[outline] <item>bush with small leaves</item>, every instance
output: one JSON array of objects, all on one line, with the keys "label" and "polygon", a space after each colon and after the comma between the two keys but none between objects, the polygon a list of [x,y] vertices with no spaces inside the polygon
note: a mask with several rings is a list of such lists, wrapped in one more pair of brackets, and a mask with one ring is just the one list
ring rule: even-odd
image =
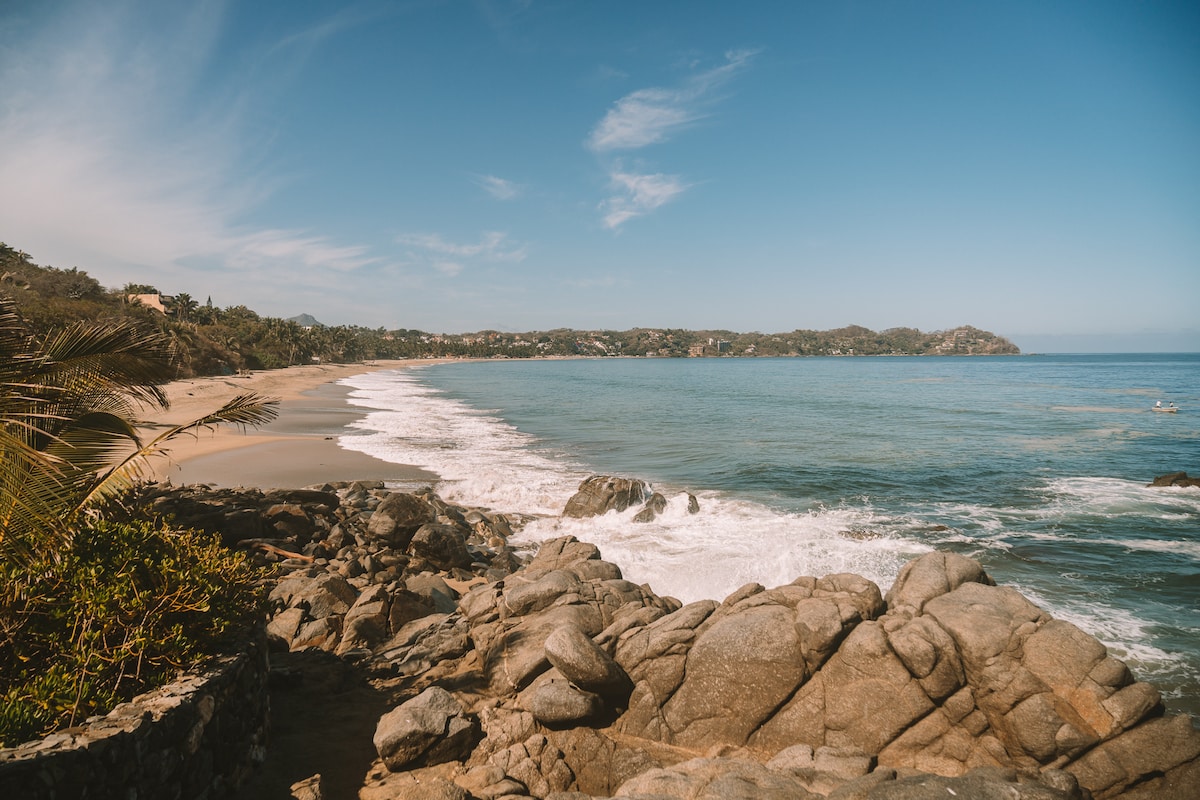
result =
[{"label": "bush with small leaves", "polygon": [[261,585],[262,573],[251,566],[242,555],[222,547],[216,537],[142,522],[92,521],[75,532],[63,552],[18,565],[0,562],[0,745],[10,746],[99,714],[141,692],[172,680],[179,672],[236,647],[237,640],[263,618],[265,598]]}]

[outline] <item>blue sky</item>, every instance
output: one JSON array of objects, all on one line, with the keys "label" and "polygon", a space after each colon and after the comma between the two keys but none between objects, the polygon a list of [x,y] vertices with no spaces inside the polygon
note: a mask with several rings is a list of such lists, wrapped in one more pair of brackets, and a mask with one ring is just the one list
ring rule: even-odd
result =
[{"label": "blue sky", "polygon": [[575,2],[80,2],[7,0],[0,7],[0,238],[49,266],[81,266],[111,288],[135,281],[279,317],[308,312],[324,322],[448,332],[651,326],[771,331],[856,325],[936,330],[969,323],[1010,337],[1026,350],[1200,350],[1200,6],[1194,2]]}]

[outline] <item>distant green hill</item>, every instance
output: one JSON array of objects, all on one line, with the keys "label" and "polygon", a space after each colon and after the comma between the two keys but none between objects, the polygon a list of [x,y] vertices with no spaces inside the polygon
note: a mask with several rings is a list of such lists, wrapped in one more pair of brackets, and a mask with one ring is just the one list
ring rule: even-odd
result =
[{"label": "distant green hill", "polygon": [[287,321],[294,322],[303,327],[321,326],[323,324],[310,314],[304,313],[299,315],[288,318]]},{"label": "distant green hill", "polygon": [[200,302],[186,294],[167,295],[150,285],[128,284],[120,289],[107,289],[81,269],[64,270],[35,264],[28,254],[0,243],[0,295],[13,299],[21,316],[40,334],[78,320],[132,318],[170,333],[179,351],[179,377],[228,373],[243,369],[276,368],[319,361],[347,363],[373,359],[441,357],[506,358],[565,356],[708,357],[1019,354],[1019,349],[1006,338],[969,326],[927,333],[911,328],[895,328],[879,332],[857,325],[826,331],[799,329],[784,333],[741,333],[725,330],[694,331],[666,328],[638,328],[626,331],[561,329],[520,333],[489,331],[461,334],[435,334],[417,330],[390,330],[348,326],[324,326],[307,313],[288,319],[262,317],[242,304],[223,308]]}]

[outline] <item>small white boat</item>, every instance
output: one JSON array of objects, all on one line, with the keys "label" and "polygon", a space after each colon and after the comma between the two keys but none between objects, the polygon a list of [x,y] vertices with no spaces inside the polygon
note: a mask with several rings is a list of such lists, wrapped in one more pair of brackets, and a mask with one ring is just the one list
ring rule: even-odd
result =
[{"label": "small white boat", "polygon": [[1171,405],[1173,406],[1156,406],[1152,407],[1152,411],[1158,412],[1175,413],[1179,410],[1178,407]]}]

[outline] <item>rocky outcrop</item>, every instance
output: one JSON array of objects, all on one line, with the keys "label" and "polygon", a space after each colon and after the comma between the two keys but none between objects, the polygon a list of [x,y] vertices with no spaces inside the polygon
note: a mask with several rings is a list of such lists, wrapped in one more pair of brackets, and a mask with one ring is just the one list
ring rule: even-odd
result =
[{"label": "rocky outcrop", "polygon": [[1176,472],[1155,477],[1148,486],[1153,487],[1200,487],[1200,478],[1191,477],[1185,472]]},{"label": "rocky outcrop", "polygon": [[[363,785],[362,797],[555,798],[928,798],[949,796],[1039,798],[1189,798],[1200,779],[1200,735],[1186,717],[1166,717],[1156,689],[1140,682],[1094,638],[1065,621],[1055,620],[1011,588],[996,585],[976,561],[954,554],[930,553],[907,564],[885,595],[871,581],[849,574],[798,578],[783,586],[746,585],[724,599],[683,604],[628,581],[593,545],[568,537],[542,543],[535,553],[509,547],[510,520],[491,511],[450,506],[431,493],[402,495],[360,485],[323,487],[340,501],[300,510],[312,526],[295,526],[287,537],[246,542],[287,571],[271,592],[276,609],[269,627],[275,647],[298,653],[319,649],[351,661],[393,700],[377,727],[378,761]],[[604,508],[635,490],[606,478],[590,484],[612,494],[577,506]]]},{"label": "rocky outcrop", "polygon": [[645,482],[640,480],[608,476],[591,476],[581,483],[576,493],[568,500],[562,515],[569,517],[581,518],[601,515],[611,511],[619,512],[645,501],[649,496],[649,489]]},{"label": "rocky outcrop", "polygon": [[452,694],[437,686],[433,686],[384,715],[378,722],[373,741],[379,756],[389,770],[396,772],[412,767],[465,759],[470,752],[476,728],[474,721],[466,716],[462,707]]},{"label": "rocky outcrop", "polygon": [[[644,504],[632,519],[636,523],[650,523],[667,510],[669,503],[668,499],[660,493],[651,491],[650,487],[642,480],[608,476],[591,476],[581,483],[576,493],[568,501],[563,512],[565,517],[583,518],[602,515],[611,511],[620,512],[639,504]],[[686,509],[689,514],[697,513],[700,507],[697,498],[689,492]]]}]

